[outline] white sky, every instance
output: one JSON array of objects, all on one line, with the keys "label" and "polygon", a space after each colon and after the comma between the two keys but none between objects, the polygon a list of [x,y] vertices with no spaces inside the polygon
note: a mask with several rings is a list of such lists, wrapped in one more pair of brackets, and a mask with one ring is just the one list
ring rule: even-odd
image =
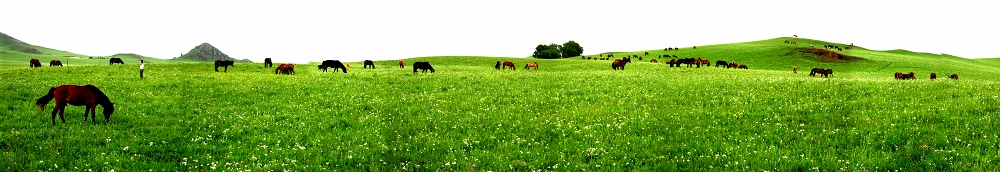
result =
[{"label": "white sky", "polygon": [[415,1],[351,0],[212,1],[186,0],[157,1],[115,0],[60,1],[46,0],[0,0],[4,16],[0,25],[0,31],[28,43],[88,55],[110,55],[118,53],[132,53],[161,58],[173,58],[204,42],[208,42],[234,58],[259,61],[269,56],[279,62],[303,62],[330,59],[348,61],[397,59],[422,56],[459,55],[529,57],[536,45],[574,40],[583,46],[586,54],[614,51],[632,51],[761,40],[797,34],[801,37],[843,43],[852,43],[872,49],[905,49],[919,52],[944,53],[970,58],[1000,56],[994,41],[1000,39],[999,2],[954,0],[944,1],[884,1],[862,0],[786,1],[762,0],[715,1],[707,0],[657,1],[573,1],[569,0],[537,1],[506,0],[502,1],[438,0]]}]

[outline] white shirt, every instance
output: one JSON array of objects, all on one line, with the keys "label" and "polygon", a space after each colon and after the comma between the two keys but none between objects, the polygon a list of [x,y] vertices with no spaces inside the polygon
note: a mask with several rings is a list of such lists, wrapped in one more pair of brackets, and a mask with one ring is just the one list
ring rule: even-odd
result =
[{"label": "white shirt", "polygon": [[144,63],[143,63],[141,64],[140,65],[140,70],[144,70]]}]

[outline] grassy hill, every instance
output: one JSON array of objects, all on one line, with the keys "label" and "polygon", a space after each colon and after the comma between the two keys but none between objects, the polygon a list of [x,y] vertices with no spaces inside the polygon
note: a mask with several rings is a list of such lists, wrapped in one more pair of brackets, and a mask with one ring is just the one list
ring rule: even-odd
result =
[{"label": "grassy hill", "polygon": [[[793,74],[782,66],[759,63],[752,57],[731,57],[756,67],[748,70],[713,68],[669,68],[662,64],[634,62],[623,71],[610,70],[610,61],[567,59],[550,60],[488,57],[423,57],[406,59],[407,67],[400,70],[395,61],[376,61],[377,69],[361,69],[358,62],[348,74],[316,71],[316,64],[299,64],[296,75],[278,75],[258,63],[233,66],[228,73],[214,72],[210,63],[148,64],[145,80],[137,78],[136,64],[2,70],[3,89],[11,91],[0,105],[10,113],[0,124],[9,134],[0,135],[1,163],[16,169],[57,170],[61,168],[128,171],[151,169],[178,171],[221,169],[238,170],[364,170],[381,171],[404,170],[597,170],[616,171],[759,170],[782,171],[805,170],[898,170],[909,171],[986,170],[1000,167],[990,159],[1000,158],[1000,143],[992,128],[1000,106],[1000,89],[999,75],[980,77],[969,73],[983,70],[956,68],[963,80],[894,80],[883,72],[873,72],[850,64],[878,66],[880,59],[895,63],[888,58],[828,65],[845,69],[829,78],[808,77],[805,73]],[[83,107],[71,107],[65,111],[68,123],[51,125],[50,111],[40,112],[31,104],[50,87],[63,84],[96,84],[117,104],[110,124],[81,123]],[[519,67],[530,60],[540,64],[540,70],[493,70],[493,64],[497,61],[513,61]],[[410,65],[416,61],[430,61],[438,72],[414,74]],[[708,53],[724,47],[720,44],[677,53]],[[886,70],[908,70],[906,65],[890,65]],[[925,60],[938,57],[917,54],[910,57]],[[855,53],[893,53],[872,51]]]},{"label": "grassy hill", "polygon": [[[833,44],[798,38],[799,47],[782,43],[785,38],[749,42],[701,46],[674,51],[650,50],[651,55],[627,65],[624,71],[610,69],[611,61],[598,60],[483,57],[422,57],[406,59],[406,68],[400,69],[396,60],[376,61],[377,69],[362,69],[360,62],[348,62],[353,68],[347,74],[317,71],[317,63],[296,65],[296,75],[276,75],[259,63],[238,63],[225,72],[213,72],[211,63],[148,64],[145,79],[138,79],[137,64],[0,69],[0,89],[9,90],[0,96],[0,109],[6,109],[0,127],[9,130],[0,135],[0,165],[23,170],[62,170],[133,171],[155,169],[166,171],[236,170],[363,171],[445,170],[450,171],[706,171],[710,170],[825,171],[988,171],[999,168],[1000,142],[993,126],[1000,111],[1000,76],[994,59],[969,60],[951,56],[901,51],[874,51],[861,48],[842,52],[864,60],[828,62],[797,51],[801,46]],[[95,84],[116,103],[110,124],[81,123],[84,107],[71,106],[64,112],[68,123],[51,124],[51,102],[42,113],[32,104],[51,87],[64,84]],[[665,64],[648,62],[650,56],[664,54],[731,61],[750,65],[749,70],[715,68],[669,68]],[[520,68],[527,62],[538,62],[540,70],[493,70],[496,61],[512,61]],[[812,67],[833,68],[836,72],[829,78],[808,77],[807,70]],[[925,72],[958,73],[962,80],[928,80]],[[435,73],[413,73],[412,62],[427,61],[434,65]],[[896,71],[917,71],[919,80],[896,80],[890,75]],[[793,65],[803,70],[797,75],[789,71]],[[642,52],[619,52],[619,57]]]},{"label": "grassy hill", "polygon": [[0,69],[27,68],[30,59],[39,59],[45,67],[50,60],[60,60],[66,66],[89,65],[109,65],[109,58],[122,58],[125,63],[139,63],[140,60],[144,60],[148,63],[173,63],[196,62],[200,61],[181,59],[172,59],[170,60],[148,57],[131,53],[121,53],[109,56],[99,56],[85,55],[29,44],[5,34],[0,33]]},{"label": "grassy hill", "polygon": [[238,60],[227,55],[220,50],[213,46],[208,43],[203,43],[193,48],[187,53],[183,54],[175,59],[187,60],[192,61],[199,61],[210,62],[218,60],[229,60],[234,61]]}]

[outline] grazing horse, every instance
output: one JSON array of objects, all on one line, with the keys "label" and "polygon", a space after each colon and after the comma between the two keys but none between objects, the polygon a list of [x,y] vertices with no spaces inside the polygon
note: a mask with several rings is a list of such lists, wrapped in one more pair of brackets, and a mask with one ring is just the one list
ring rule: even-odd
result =
[{"label": "grazing horse", "polygon": [[501,61],[497,61],[495,65],[495,69],[497,70],[501,70],[500,69],[502,65],[502,62]]},{"label": "grazing horse", "polygon": [[930,73],[930,79],[936,79],[936,73]]},{"label": "grazing horse", "polygon": [[716,66],[717,68],[721,66],[728,68],[729,68],[729,66],[727,62],[722,60],[718,60],[715,64],[715,68]]},{"label": "grazing horse", "polygon": [[62,61],[57,60],[54,60],[50,61],[50,67],[55,66],[63,66],[61,62]]},{"label": "grazing horse", "polygon": [[667,63],[671,66],[669,67],[675,67],[676,64],[676,67],[679,67],[679,62],[678,64],[677,59],[672,59]]},{"label": "grazing horse", "polygon": [[821,68],[813,68],[810,73],[809,76],[811,76],[815,77],[815,74],[820,73],[818,74],[822,74],[821,75],[825,73],[825,70]]},{"label": "grazing horse", "polygon": [[898,79],[906,80],[911,79],[916,79],[913,72],[908,73],[910,74],[905,74],[900,72],[896,72],[898,73],[895,73],[895,78]]},{"label": "grazing horse", "polygon": [[528,62],[525,67],[525,69],[530,69],[530,67],[534,67],[537,71],[538,69],[538,64],[534,62]]},{"label": "grazing horse", "polygon": [[502,64],[502,68],[505,69],[508,67],[509,67],[513,70],[516,70],[515,64],[512,62],[508,61],[504,61]]},{"label": "grazing horse", "polygon": [[45,107],[54,97],[55,101],[55,106],[52,112],[52,123],[55,124],[56,113],[65,124],[64,112],[67,104],[75,106],[86,106],[84,118],[85,122],[88,114],[89,114],[93,122],[96,122],[96,106],[100,105],[104,108],[103,112],[105,120],[105,124],[110,121],[110,117],[114,110],[114,104],[109,100],[108,96],[95,86],[91,85],[80,86],[74,85],[62,85],[62,86],[50,88],[47,94],[36,100],[36,106],[43,112]]},{"label": "grazing horse", "polygon": [[401,60],[399,60],[399,64],[400,68],[404,68],[404,62],[401,58]]},{"label": "grazing horse", "polygon": [[652,58],[651,63],[657,63],[659,62],[655,59],[653,59]]},{"label": "grazing horse", "polygon": [[710,61],[705,59],[698,58],[696,61],[697,64],[700,69],[700,65],[706,65],[708,67],[712,66],[711,65]]},{"label": "grazing horse", "polygon": [[[679,59],[676,61],[680,64],[687,64],[688,67],[692,67],[690,66],[697,64],[700,69],[700,63],[696,60],[698,59],[690,58],[685,58],[683,59]],[[681,66],[676,66],[679,67]]]},{"label": "grazing horse", "polygon": [[748,69],[748,67],[744,64],[740,64],[738,68],[739,69]]},{"label": "grazing horse", "polygon": [[958,75],[957,74],[953,74],[948,77],[951,79],[958,80]]},{"label": "grazing horse", "polygon": [[34,59],[30,59],[29,63],[30,67],[40,67],[42,66],[39,60],[32,58]]},{"label": "grazing horse", "polygon": [[280,64],[275,70],[275,74],[279,74],[278,73],[289,75],[294,74],[294,64]]},{"label": "grazing horse", "polygon": [[649,52],[645,52],[644,55],[649,55]]},{"label": "grazing horse", "polygon": [[215,64],[215,71],[218,72],[218,67],[224,67],[224,72],[227,72],[229,66],[234,66],[234,61],[226,60],[216,60],[214,66]]},{"label": "grazing horse", "polygon": [[109,61],[109,65],[112,65],[116,63],[120,64],[124,64],[125,63],[121,60],[123,59],[117,58],[111,58]]},{"label": "grazing horse", "polygon": [[737,62],[733,61],[726,67],[729,68],[738,68],[739,64]]},{"label": "grazing horse", "polygon": [[273,64],[271,58],[265,58],[264,63],[264,67],[266,68],[273,67]]},{"label": "grazing horse", "polygon": [[435,71],[431,65],[430,66],[429,62],[414,62],[413,67],[413,72],[416,73],[417,73],[417,69],[422,69],[420,70],[424,73],[426,73],[428,69],[432,73],[436,72]]},{"label": "grazing horse", "polygon": [[822,77],[826,77],[828,78],[831,73],[832,75],[832,69],[825,69],[819,68],[815,68],[811,70],[810,76],[815,76],[816,73],[821,74]]},{"label": "grazing horse", "polygon": [[797,74],[797,66],[793,66],[793,73],[796,74]]},{"label": "grazing horse", "polygon": [[791,41],[785,40],[784,39],[784,43],[789,44],[790,42]]},{"label": "grazing horse", "polygon": [[339,70],[343,70],[343,73],[347,73],[347,68],[343,63],[338,60],[324,60],[318,67],[319,70],[323,70],[323,72],[327,72],[328,70],[328,68],[334,68],[334,72],[336,72]]},{"label": "grazing horse", "polygon": [[619,59],[614,61],[612,64],[612,66],[613,70],[617,70],[619,69],[624,70],[625,65],[631,61],[630,58],[622,58],[624,59]]},{"label": "grazing horse", "polygon": [[375,66],[373,62],[374,61],[369,60],[365,60],[363,63],[363,68],[368,68],[366,67],[371,66],[373,70],[374,68],[375,70]]}]

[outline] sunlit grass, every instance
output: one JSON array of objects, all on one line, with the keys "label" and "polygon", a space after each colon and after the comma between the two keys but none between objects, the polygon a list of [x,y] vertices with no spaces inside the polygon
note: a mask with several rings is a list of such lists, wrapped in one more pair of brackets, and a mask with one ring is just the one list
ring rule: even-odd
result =
[{"label": "sunlit grass", "polygon": [[[899,81],[881,73],[839,71],[827,80],[783,70],[742,70],[713,68],[669,68],[662,64],[634,62],[624,71],[612,71],[608,61],[514,59],[481,57],[428,57],[407,59],[407,67],[399,70],[397,61],[377,61],[378,69],[361,69],[361,63],[353,63],[350,73],[318,72],[312,65],[297,65],[296,75],[278,75],[258,64],[238,64],[225,73],[212,71],[212,64],[147,64],[146,79],[139,79],[136,64],[105,66],[1,70],[4,91],[0,108],[6,109],[0,136],[0,164],[18,170],[61,170],[128,171],[151,170],[182,171],[219,169],[236,170],[472,170],[501,171],[552,170],[556,171],[605,170],[673,171],[682,170],[750,170],[755,171],[834,170],[857,171],[991,170],[996,169],[999,146],[995,120],[1000,102],[1000,85],[995,78],[976,79]],[[82,122],[83,107],[71,107],[66,110],[67,124],[50,125],[50,112],[40,112],[31,104],[50,87],[65,84],[96,84],[116,103],[116,112],[108,125]],[[527,61],[539,62],[540,70],[497,71],[492,68],[497,60],[510,60],[520,67]],[[438,72],[412,74],[411,63],[417,61],[430,61]]]}]

